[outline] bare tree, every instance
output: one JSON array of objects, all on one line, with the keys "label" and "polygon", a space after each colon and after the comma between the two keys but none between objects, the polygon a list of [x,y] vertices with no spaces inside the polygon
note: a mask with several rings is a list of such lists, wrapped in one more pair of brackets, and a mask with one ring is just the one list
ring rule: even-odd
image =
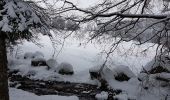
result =
[{"label": "bare tree", "polygon": [[[92,35],[91,36],[90,40],[102,37],[106,35],[110,35],[110,38],[115,38],[119,37],[118,41],[112,43],[111,49],[107,52],[106,62],[104,64],[106,63],[110,53],[112,53],[118,45],[119,44],[123,41],[130,42],[128,41],[135,40],[137,45],[139,45],[143,44],[147,42],[157,43],[163,53],[166,49],[169,53],[170,49],[169,40],[170,19],[169,15],[169,10],[168,6],[170,1],[168,0],[156,0],[158,1],[152,0],[103,0],[98,4],[89,8],[84,9],[77,6],[72,2],[68,0],[60,0],[64,2],[62,8],[56,9],[54,10],[53,14],[62,14],[60,15],[67,13],[71,11],[75,11],[82,14],[77,17],[73,19],[69,18],[72,20],[81,23],[86,23],[90,21],[96,21],[97,26],[98,24],[98,29],[94,31]],[[159,3],[159,7],[157,6]]]}]

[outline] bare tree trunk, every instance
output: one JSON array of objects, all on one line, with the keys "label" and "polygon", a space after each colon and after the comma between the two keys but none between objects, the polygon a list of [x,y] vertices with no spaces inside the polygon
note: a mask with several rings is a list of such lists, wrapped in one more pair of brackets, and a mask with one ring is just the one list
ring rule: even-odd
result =
[{"label": "bare tree trunk", "polygon": [[8,86],[8,82],[7,67],[7,54],[6,49],[5,36],[4,38],[1,34],[0,37],[0,100],[9,100]]}]

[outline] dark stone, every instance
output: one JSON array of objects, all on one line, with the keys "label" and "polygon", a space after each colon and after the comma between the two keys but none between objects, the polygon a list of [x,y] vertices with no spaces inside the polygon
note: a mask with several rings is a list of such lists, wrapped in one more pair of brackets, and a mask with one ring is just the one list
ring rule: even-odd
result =
[{"label": "dark stone", "polygon": [[165,78],[161,77],[158,77],[157,75],[156,79],[160,81],[169,82],[170,82],[170,79]]},{"label": "dark stone", "polygon": [[75,73],[73,72],[68,72],[63,69],[60,69],[58,73],[64,75],[73,75]]},{"label": "dark stone", "polygon": [[126,75],[123,73],[119,73],[116,77],[115,75],[115,80],[123,82],[121,81],[128,81],[130,78]]},{"label": "dark stone", "polygon": [[102,77],[101,76],[99,72],[89,72],[90,74],[91,79],[94,80],[92,79],[97,79],[98,77]]},{"label": "dark stone", "polygon": [[31,62],[31,66],[47,66],[46,61],[42,60],[36,61],[32,60]]},{"label": "dark stone", "polygon": [[148,87],[144,87],[145,90],[148,90]]},{"label": "dark stone", "polygon": [[103,78],[102,77],[100,73],[98,72],[89,72],[90,74],[90,76],[92,80],[97,79],[101,84],[100,89],[103,90],[108,90],[108,85],[107,81]]}]

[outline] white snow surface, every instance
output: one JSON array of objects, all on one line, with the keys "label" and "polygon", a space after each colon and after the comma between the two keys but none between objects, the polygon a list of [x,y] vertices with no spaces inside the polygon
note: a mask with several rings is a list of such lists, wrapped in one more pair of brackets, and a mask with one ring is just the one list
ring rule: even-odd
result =
[{"label": "white snow surface", "polygon": [[[158,100],[165,99],[167,93],[169,93],[167,89],[162,87],[157,87],[158,85],[147,90],[143,89],[142,87],[143,83],[139,82],[139,81],[136,76],[140,71],[142,67],[146,65],[146,63],[152,60],[155,54],[154,47],[153,50],[148,51],[143,54],[140,53],[140,51],[144,50],[150,45],[148,44],[144,45],[133,49],[134,50],[125,49],[127,48],[131,48],[131,43],[122,43],[120,47],[113,53],[108,61],[107,65],[109,69],[105,68],[104,73],[105,78],[110,86],[110,88],[123,90],[123,93],[116,97],[123,98],[127,98],[141,100]],[[105,59],[105,55],[103,56],[100,55],[100,50],[104,48],[107,48],[108,44],[104,46],[104,44],[95,44],[91,43],[84,46],[85,45],[80,46],[80,42],[82,44],[83,40],[76,40],[72,37],[69,37],[66,41],[65,39],[65,44],[62,49],[62,50],[58,55],[53,57],[60,63],[65,62],[66,62],[70,63],[73,67],[75,74],[71,76],[63,75],[58,74],[54,69],[56,68],[49,70],[47,70],[46,66],[33,67],[30,65],[31,61],[31,60],[18,59],[14,59],[14,57],[8,56],[9,62],[9,66],[10,70],[18,70],[21,72],[17,74],[19,74],[24,76],[27,75],[32,79],[48,80],[65,81],[84,83],[97,84],[96,80],[91,80],[89,74],[89,69],[92,67],[91,71],[96,70],[96,68],[92,68],[94,66],[99,65],[103,63]],[[44,58],[47,59],[51,58],[54,52],[58,53],[60,51],[59,47],[63,47],[59,44],[57,49],[54,50],[52,46],[50,40],[47,36],[43,36],[39,35],[40,40],[39,42],[45,46],[40,48],[39,47],[32,43],[26,41],[21,45],[19,45],[20,49],[21,47],[24,55],[25,52],[32,52],[39,51],[43,53],[44,54]],[[129,77],[130,75],[130,80],[121,82],[115,80],[114,75],[118,72],[125,72]],[[167,76],[168,79],[170,75],[161,74],[161,76]],[[150,78],[151,82],[154,82],[152,77]],[[35,74],[29,76],[29,74],[33,74],[31,73]],[[116,70],[117,72],[114,72]]]},{"label": "white snow surface", "polygon": [[108,98],[108,92],[103,91],[99,94],[96,94],[95,98],[98,100],[107,100]]},{"label": "white snow surface", "polygon": [[51,95],[38,96],[32,93],[27,92],[22,90],[13,88],[9,88],[9,90],[10,100],[79,100],[77,96],[65,96]]},{"label": "white snow surface", "polygon": [[33,53],[31,52],[27,52],[24,54],[24,58],[27,59],[32,59],[33,57]]}]

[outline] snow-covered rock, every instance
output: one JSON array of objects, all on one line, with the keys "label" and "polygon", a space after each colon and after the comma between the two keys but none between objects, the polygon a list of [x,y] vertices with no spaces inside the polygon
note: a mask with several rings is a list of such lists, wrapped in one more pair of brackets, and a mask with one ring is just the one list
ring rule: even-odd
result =
[{"label": "snow-covered rock", "polygon": [[58,73],[62,74],[65,75],[63,74],[70,75],[74,74],[73,67],[72,65],[66,62],[61,63],[58,67]]},{"label": "snow-covered rock", "polygon": [[101,66],[99,65],[94,67],[93,67],[89,69],[89,72],[98,72],[100,70]]},{"label": "snow-covered rock", "polygon": [[52,59],[47,60],[46,63],[49,68],[49,69],[54,68],[56,68],[58,66],[58,62],[54,59],[50,58]]},{"label": "snow-covered rock", "polygon": [[35,53],[30,52],[26,52],[24,55],[24,59],[32,59],[33,58],[33,54]]},{"label": "snow-covered rock", "polygon": [[127,94],[120,94],[113,97],[113,98],[117,100],[128,100],[128,98]]},{"label": "snow-covered rock", "polygon": [[156,56],[153,60],[146,64],[146,67],[145,65],[141,72],[142,73],[146,73],[147,72],[151,74],[159,73],[163,72],[167,72],[170,73],[170,56],[168,55],[160,55]]},{"label": "snow-covered rock", "polygon": [[108,98],[108,92],[103,91],[99,94],[96,94],[95,98],[98,100],[107,100]]},{"label": "snow-covered rock", "polygon": [[32,55],[34,59],[35,58],[44,58],[44,54],[42,52],[38,51],[37,51]]},{"label": "snow-covered rock", "polygon": [[170,81],[170,56],[165,54],[161,54],[163,55],[159,55],[157,56],[145,66],[144,67],[141,72],[142,73],[139,73],[138,77],[143,83],[143,87],[147,87],[147,89],[154,86],[159,87],[167,87]]},{"label": "snow-covered rock", "polygon": [[42,52],[38,51],[34,52],[36,53],[30,52],[26,52],[24,55],[24,59],[29,59],[40,58],[44,58],[44,54]]},{"label": "snow-covered rock", "polygon": [[9,88],[9,92],[10,100],[78,100],[80,99],[76,96],[65,96],[51,95],[38,96],[32,93],[28,92],[18,89],[13,88]]},{"label": "snow-covered rock", "polygon": [[135,75],[130,69],[128,66],[120,65],[118,66],[117,66],[114,68],[112,70],[115,76],[116,76],[123,73],[124,74],[128,76],[129,78],[134,77],[135,77]]},{"label": "snow-covered rock", "polygon": [[116,65],[113,67],[106,67],[103,69],[104,77],[106,78],[110,78],[114,79],[118,81],[127,81],[132,78],[135,77],[136,77],[134,73],[129,69],[129,67],[122,65]]},{"label": "snow-covered rock", "polygon": [[31,60],[31,65],[34,66],[47,66],[46,61],[45,59],[40,57],[41,58],[35,58]]}]

